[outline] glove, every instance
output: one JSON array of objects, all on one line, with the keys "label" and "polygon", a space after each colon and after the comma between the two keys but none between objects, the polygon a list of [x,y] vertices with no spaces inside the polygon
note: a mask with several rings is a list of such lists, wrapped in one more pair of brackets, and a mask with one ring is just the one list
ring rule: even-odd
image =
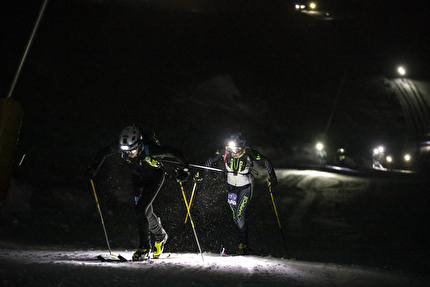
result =
[{"label": "glove", "polygon": [[201,176],[199,172],[198,172],[196,173],[195,173],[193,178],[196,183],[201,183],[203,181],[203,177]]},{"label": "glove", "polygon": [[278,182],[276,177],[273,177],[269,179],[268,182],[269,182],[271,187],[275,187],[276,186]]},{"label": "glove", "polygon": [[189,176],[190,176],[190,172],[189,172],[188,168],[183,168],[185,169],[176,169],[176,178],[177,182],[185,182],[187,181]]},{"label": "glove", "polygon": [[94,178],[96,175],[96,171],[93,167],[89,166],[87,169],[86,173],[90,178]]}]

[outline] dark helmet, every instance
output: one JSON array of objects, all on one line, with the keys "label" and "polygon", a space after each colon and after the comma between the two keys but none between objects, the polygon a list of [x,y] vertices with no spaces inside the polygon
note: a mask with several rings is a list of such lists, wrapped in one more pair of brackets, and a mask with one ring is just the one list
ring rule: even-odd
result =
[{"label": "dark helmet", "polygon": [[136,149],[141,143],[142,136],[140,130],[135,126],[128,126],[121,131],[119,138],[119,143],[121,150],[126,151],[128,151]]},{"label": "dark helmet", "polygon": [[244,149],[246,145],[246,141],[244,137],[243,137],[241,133],[233,133],[229,138],[226,143],[226,150],[230,152],[235,153],[243,152]]}]

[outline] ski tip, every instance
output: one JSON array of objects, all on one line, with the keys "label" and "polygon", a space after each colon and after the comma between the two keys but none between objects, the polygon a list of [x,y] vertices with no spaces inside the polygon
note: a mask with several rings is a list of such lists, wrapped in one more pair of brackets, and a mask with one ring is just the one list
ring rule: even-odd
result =
[{"label": "ski tip", "polygon": [[128,260],[122,256],[120,255],[117,256],[120,261],[123,262],[127,262]]},{"label": "ski tip", "polygon": [[99,255],[98,254],[97,259],[103,262],[107,260],[101,255]]},{"label": "ski tip", "polygon": [[103,262],[128,262],[128,260],[122,256],[120,255],[116,255],[110,254],[112,255],[108,258],[102,255],[98,255],[97,258],[99,260]]}]

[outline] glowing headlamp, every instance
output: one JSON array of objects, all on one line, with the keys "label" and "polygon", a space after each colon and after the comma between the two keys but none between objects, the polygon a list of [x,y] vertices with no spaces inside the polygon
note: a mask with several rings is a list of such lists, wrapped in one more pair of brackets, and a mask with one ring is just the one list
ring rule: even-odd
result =
[{"label": "glowing headlamp", "polygon": [[230,141],[226,147],[226,150],[233,153],[239,153],[242,149],[241,147],[237,146],[237,144],[233,141],[231,141],[231,143]]},{"label": "glowing headlamp", "polygon": [[120,146],[121,150],[126,151],[130,150],[130,147],[125,145],[121,145],[123,146]]}]

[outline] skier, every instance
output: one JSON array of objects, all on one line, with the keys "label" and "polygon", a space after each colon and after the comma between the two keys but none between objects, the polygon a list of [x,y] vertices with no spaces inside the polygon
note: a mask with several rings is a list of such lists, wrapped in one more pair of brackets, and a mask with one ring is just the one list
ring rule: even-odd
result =
[{"label": "skier", "polygon": [[319,143],[316,146],[316,154],[319,160],[320,166],[320,168],[324,168],[326,163],[327,154],[324,148],[323,144]]},{"label": "skier", "polygon": [[337,151],[337,159],[339,163],[339,165],[344,166],[345,164],[346,156],[346,152],[344,148],[339,148]]},{"label": "skier", "polygon": [[139,236],[139,247],[133,255],[132,260],[137,261],[149,259],[152,251],[152,247],[150,234],[152,233],[155,239],[153,258],[158,258],[163,251],[168,235],[162,226],[160,218],[154,214],[152,204],[163,184],[165,179],[165,172],[161,161],[164,157],[175,159],[181,167],[176,169],[176,177],[178,181],[186,181],[189,176],[189,165],[187,160],[181,151],[169,147],[161,146],[154,133],[133,125],[125,128],[121,131],[119,138],[119,143],[114,143],[99,151],[89,171],[90,176],[94,177],[106,157],[115,153],[119,153],[120,155],[128,164],[131,175],[135,200],[135,206]]},{"label": "skier", "polygon": [[245,211],[251,200],[253,193],[254,176],[251,172],[253,167],[253,161],[264,167],[267,171],[269,176],[268,184],[274,187],[277,183],[277,178],[275,172],[269,159],[268,159],[255,150],[246,145],[246,142],[241,133],[233,133],[230,137],[223,148],[217,150],[215,154],[208,159],[205,164],[209,168],[215,163],[221,160],[225,163],[225,168],[227,172],[227,179],[228,203],[233,213],[233,220],[238,230],[238,234],[239,244],[237,254],[246,254],[248,247],[248,230],[245,215]]}]

